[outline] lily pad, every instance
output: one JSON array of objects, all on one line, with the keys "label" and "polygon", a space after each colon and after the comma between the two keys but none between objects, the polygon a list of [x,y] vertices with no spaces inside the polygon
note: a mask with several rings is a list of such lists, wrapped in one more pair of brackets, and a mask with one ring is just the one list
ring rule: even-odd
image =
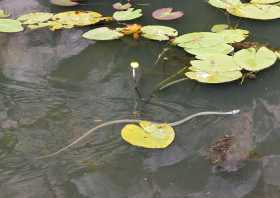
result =
[{"label": "lily pad", "polygon": [[29,13],[21,16],[16,19],[18,20],[23,24],[27,25],[31,25],[41,23],[47,21],[53,17],[53,14],[52,13],[44,12],[37,12],[33,13]]},{"label": "lily pad", "polygon": [[124,36],[123,34],[115,30],[110,29],[107,27],[101,27],[89,31],[83,34],[82,36],[87,39],[94,40],[113,40],[118,39]]},{"label": "lily pad", "polygon": [[61,6],[72,7],[70,6],[75,6],[80,5],[78,4],[80,3],[69,0],[50,0],[51,3],[55,5]]},{"label": "lily pad", "polygon": [[130,8],[131,8],[132,5],[129,3],[123,4],[119,2],[113,4],[113,8],[117,10],[126,10]]},{"label": "lily pad", "polygon": [[235,16],[246,18],[262,20],[268,20],[280,18],[280,7],[275,5],[257,4],[243,3],[245,4],[242,4],[230,7],[227,8],[227,11],[231,14]]},{"label": "lily pad", "polygon": [[211,31],[215,33],[220,32],[224,30],[229,29],[229,25],[225,24],[216,24],[218,25],[214,25],[211,29]]},{"label": "lily pad", "polygon": [[136,19],[141,17],[142,15],[142,10],[140,9],[129,8],[128,10],[124,11],[118,11],[113,14],[113,18],[118,21],[127,21]]},{"label": "lily pad", "polygon": [[275,53],[278,58],[279,60],[280,58],[280,51],[275,51]]},{"label": "lily pad", "polygon": [[276,3],[280,2],[280,0],[251,0],[250,3],[255,4],[253,3],[258,4],[269,4]]},{"label": "lily pad", "polygon": [[179,46],[184,48],[189,49],[203,48],[217,45],[223,43],[224,43],[223,37],[215,33],[209,32],[193,32],[195,33],[190,33],[182,35],[174,39],[173,43],[178,45]]},{"label": "lily pad", "polygon": [[10,14],[5,12],[5,11],[0,9],[0,18],[5,18],[10,16]]},{"label": "lily pad", "polygon": [[69,11],[65,12],[59,13],[53,16],[52,19],[54,21],[53,25],[53,29],[70,28],[76,26],[84,26],[93,25],[101,21],[102,19],[102,15],[99,13],[91,11]]},{"label": "lily pad", "polygon": [[156,10],[152,13],[152,17],[158,20],[174,20],[182,17],[185,14],[181,11],[173,11],[173,8],[161,8]]},{"label": "lily pad", "polygon": [[148,39],[161,41],[165,40],[169,40],[169,37],[176,37],[178,34],[177,30],[173,28],[165,26],[153,25],[148,25],[141,28],[142,35],[141,33],[141,36]]},{"label": "lily pad", "polygon": [[237,71],[242,69],[235,63],[235,62],[232,56],[221,54],[214,54],[212,55],[208,55],[208,57],[204,56],[203,55],[203,60],[194,60],[190,62],[192,66],[189,69],[193,71],[215,72],[220,72]]},{"label": "lily pad", "polygon": [[164,123],[160,124],[158,123],[154,123],[147,121],[141,121],[139,124],[140,126],[132,124],[129,124],[124,127],[121,132],[121,135],[124,140],[130,144],[140,147],[154,149],[165,148],[170,145],[173,141],[175,137],[175,133],[173,128],[169,125]]},{"label": "lily pad", "polygon": [[261,48],[257,50],[254,48],[243,49],[239,51],[237,51],[234,55],[234,59],[237,64],[241,67],[248,71],[258,71],[262,70],[271,66],[276,62],[277,58],[276,54],[272,51],[265,47],[261,47]]},{"label": "lily pad", "polygon": [[208,3],[213,6],[218,8],[227,9],[225,8],[230,7],[241,4],[243,3],[239,0],[208,0]]},{"label": "lily pad", "polygon": [[246,39],[249,35],[249,31],[241,29],[227,29],[229,30],[224,30],[217,33],[217,34],[221,35],[226,43],[233,43],[240,42]]},{"label": "lily pad", "polygon": [[199,71],[195,72],[191,71],[184,74],[189,78],[195,80],[202,83],[216,84],[228,82],[234,81],[239,79],[242,78],[242,73],[239,71],[218,72],[209,72]]},{"label": "lily pad", "polygon": [[0,32],[10,33],[19,32],[23,31],[25,29],[21,26],[23,25],[17,20],[9,19],[0,19]]},{"label": "lily pad", "polygon": [[219,44],[207,47],[195,48],[184,48],[185,51],[191,54],[196,55],[205,56],[215,54],[228,54],[234,51],[234,48],[230,45],[225,43],[221,43]]}]

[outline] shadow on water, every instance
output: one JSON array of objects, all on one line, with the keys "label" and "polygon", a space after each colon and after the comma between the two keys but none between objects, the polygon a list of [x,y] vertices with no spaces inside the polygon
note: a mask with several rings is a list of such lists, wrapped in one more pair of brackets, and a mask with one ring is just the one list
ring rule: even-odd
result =
[{"label": "shadow on water", "polygon": [[[0,56],[0,197],[49,198],[55,197],[64,198],[78,197],[107,198],[141,197],[150,198],[225,198],[274,198],[279,197],[280,180],[278,174],[279,170],[280,110],[278,81],[280,72],[279,63],[270,69],[258,75],[256,80],[248,80],[241,86],[239,82],[215,86],[201,85],[195,82],[185,81],[154,95],[154,89],[159,82],[183,66],[191,58],[178,48],[171,48],[166,55],[167,61],[160,60],[158,65],[154,65],[158,55],[167,44],[144,40],[134,41],[128,38],[120,41],[104,42],[91,42],[80,38],[86,28],[54,32],[43,30],[13,34],[0,34],[1,49]],[[233,117],[221,117],[211,116],[198,118],[176,128],[177,137],[174,143],[167,149],[154,151],[135,148],[128,145],[121,140],[119,135],[121,126],[117,125],[96,132],[72,149],[54,158],[43,160],[34,160],[34,158],[55,151],[73,140],[98,123],[116,119],[140,117],[144,119],[163,121],[173,121],[196,112],[208,110],[229,110],[238,108],[242,110],[241,114]],[[137,22],[144,24],[160,23],[150,18],[150,14],[154,9],[162,7],[174,7],[185,12],[184,18],[174,22],[159,22],[176,28],[181,32],[208,31],[213,24],[226,23],[226,14],[211,7],[204,1],[146,1],[142,0],[135,3],[149,3],[143,7],[145,16]],[[245,161],[241,169],[234,173],[213,173],[211,166],[202,154],[215,139],[226,134],[242,134],[244,148],[251,140],[256,151],[263,159]],[[243,20],[231,17],[231,22],[251,31],[255,39],[264,43],[271,43],[276,47],[280,47],[278,21],[262,22]],[[51,6],[45,1],[23,0],[1,0],[0,7],[9,11],[15,16],[32,11],[60,11],[68,9]],[[153,95],[149,102],[136,100],[129,72],[129,63],[136,60],[140,62],[142,69],[142,77],[138,86],[146,99]],[[88,6],[82,6],[81,9],[93,9],[108,15],[112,15],[111,2],[107,0]]]}]

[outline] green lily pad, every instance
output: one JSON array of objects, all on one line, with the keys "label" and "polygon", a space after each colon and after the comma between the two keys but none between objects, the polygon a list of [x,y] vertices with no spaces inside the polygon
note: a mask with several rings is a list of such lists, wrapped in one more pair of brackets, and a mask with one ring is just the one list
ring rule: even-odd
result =
[{"label": "green lily pad", "polygon": [[110,29],[107,27],[101,27],[88,31],[81,36],[87,39],[94,40],[113,40],[118,39],[124,36],[123,34],[115,30]]},{"label": "green lily pad", "polygon": [[252,3],[259,4],[269,4],[276,3],[280,2],[280,0],[251,0],[250,3],[254,4]]},{"label": "green lily pad", "polygon": [[41,23],[47,21],[52,18],[53,14],[52,13],[44,12],[34,12],[36,13],[31,13],[23,15],[17,18],[17,20],[18,20],[23,24],[27,25],[31,25]]},{"label": "green lily pad", "polygon": [[211,28],[211,30],[212,32],[217,33],[227,29],[229,29],[229,25],[225,24],[217,24],[215,25]]},{"label": "green lily pad", "polygon": [[11,19],[0,19],[0,32],[12,33],[16,32],[20,32],[24,30],[24,29],[19,21]]},{"label": "green lily pad", "polygon": [[152,149],[166,148],[168,146],[174,141],[175,135],[174,129],[169,125],[164,123],[158,124],[160,123],[154,123],[146,121],[141,121],[139,124],[140,126],[133,124],[129,124],[124,127],[121,132],[121,135],[124,140],[130,144],[140,147]]},{"label": "green lily pad", "polygon": [[142,35],[141,33],[141,36],[148,39],[161,41],[165,40],[169,40],[169,37],[176,37],[178,34],[177,30],[173,28],[165,26],[153,25],[148,25],[141,28]]},{"label": "green lily pad", "polygon": [[209,72],[199,71],[195,72],[191,71],[184,74],[189,78],[195,80],[202,83],[216,84],[228,82],[234,81],[239,79],[242,78],[242,73],[239,71],[218,72]]},{"label": "green lily pad", "polygon": [[235,16],[246,18],[262,20],[268,20],[280,18],[280,7],[275,5],[257,4],[243,3],[245,4],[242,4],[230,7],[227,8],[227,12]]},{"label": "green lily pad", "polygon": [[195,71],[214,72],[220,72],[237,71],[242,69],[235,63],[235,62],[232,56],[221,54],[214,54],[212,55],[208,55],[208,57],[204,56],[203,55],[203,60],[194,60],[190,62],[192,66],[189,68],[191,71]]},{"label": "green lily pad", "polygon": [[218,8],[225,9],[228,7],[229,7],[233,6],[238,5],[243,3],[239,0],[208,0],[208,3],[213,6]]},{"label": "green lily pad", "polygon": [[194,55],[199,55],[201,56],[206,55],[204,56],[211,54],[228,54],[234,51],[234,48],[230,45],[223,43],[222,43],[208,47],[194,48],[193,49],[185,48],[183,49],[187,52]]},{"label": "green lily pad", "polygon": [[128,10],[124,11],[117,11],[113,14],[113,18],[118,21],[127,21],[139,18],[142,16],[142,10],[140,9],[129,8]]},{"label": "green lily pad", "polygon": [[257,50],[254,48],[243,49],[239,51],[234,54],[234,59],[237,64],[241,67],[248,71],[259,71],[267,68],[271,66],[276,62],[277,58],[276,54],[272,51],[265,47],[261,47],[261,48]]},{"label": "green lily pad", "polygon": [[70,6],[75,6],[80,5],[78,4],[80,3],[69,0],[50,0],[51,3],[55,5],[61,6],[72,7]]},{"label": "green lily pad", "polygon": [[187,49],[191,49],[204,48],[214,46],[219,44],[224,43],[223,37],[215,33],[209,32],[193,32],[195,33],[191,33],[185,34],[175,38],[173,42],[173,43],[178,45],[180,47]]},{"label": "green lily pad", "polygon": [[229,30],[224,30],[217,33],[217,34],[221,35],[224,39],[225,42],[228,43],[233,43],[240,42],[246,39],[249,35],[249,31],[241,29],[227,29]]},{"label": "green lily pad", "polygon": [[10,14],[5,12],[5,11],[0,9],[0,18],[5,18],[10,16]]}]

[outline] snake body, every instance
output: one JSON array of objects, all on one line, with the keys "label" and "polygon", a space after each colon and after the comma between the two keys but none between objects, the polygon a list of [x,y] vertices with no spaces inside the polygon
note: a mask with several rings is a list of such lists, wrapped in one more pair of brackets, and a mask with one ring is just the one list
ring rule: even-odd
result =
[{"label": "snake body", "polygon": [[[82,140],[84,139],[95,131],[101,128],[116,124],[138,123],[142,121],[143,120],[133,119],[121,119],[123,120],[119,120],[109,121],[92,128],[86,132],[81,136],[75,140],[71,143],[55,152],[47,155],[42,156],[36,159],[42,159],[52,157],[57,155],[65,151],[74,145],[78,143]],[[170,123],[168,123],[170,126],[175,127],[180,125],[196,117],[210,115],[234,115],[239,113],[241,111],[239,110],[232,110],[234,111],[223,112],[219,112],[211,111],[201,112],[194,114],[188,116],[178,121]]]}]

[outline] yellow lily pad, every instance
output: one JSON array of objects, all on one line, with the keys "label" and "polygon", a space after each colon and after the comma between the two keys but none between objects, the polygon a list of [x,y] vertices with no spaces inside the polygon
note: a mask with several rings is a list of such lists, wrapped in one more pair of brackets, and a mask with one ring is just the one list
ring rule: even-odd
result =
[{"label": "yellow lily pad", "polygon": [[280,0],[251,0],[250,3],[261,4],[269,4],[276,3],[280,2]]},{"label": "yellow lily pad", "polygon": [[55,5],[62,6],[67,6],[68,7],[75,6],[80,5],[78,4],[80,3],[69,0],[50,0],[51,3]]},{"label": "yellow lily pad", "polygon": [[215,33],[220,32],[224,30],[229,29],[229,25],[225,24],[218,24],[214,25],[211,29],[211,31]]},{"label": "yellow lily pad", "polygon": [[208,3],[213,6],[218,8],[225,9],[228,7],[229,7],[241,4],[242,2],[239,0],[208,0]]},{"label": "yellow lily pad", "polygon": [[5,11],[0,9],[0,18],[5,18],[10,16],[10,14],[5,12]]},{"label": "yellow lily pad", "polygon": [[27,25],[31,25],[41,23],[47,21],[52,18],[53,14],[52,13],[44,12],[37,12],[33,13],[29,13],[21,16],[16,19],[18,20],[23,24]]},{"label": "yellow lily pad", "polygon": [[197,81],[203,83],[216,84],[228,82],[234,81],[239,79],[242,78],[242,73],[239,71],[218,72],[213,72],[197,71],[189,71],[191,72],[186,72],[185,75],[189,78]]},{"label": "yellow lily pad", "polygon": [[235,16],[246,18],[264,20],[268,20],[280,18],[280,7],[275,5],[259,4],[255,4],[245,3],[240,5],[232,6],[227,8],[227,12]]},{"label": "yellow lily pad", "polygon": [[122,11],[117,11],[113,14],[113,18],[117,21],[126,21],[133,20],[139,18],[143,15],[142,13],[142,9],[138,9],[130,8],[128,10]]},{"label": "yellow lily pad", "polygon": [[[204,56],[203,55],[203,60],[194,60],[190,62],[192,66],[189,69],[193,71],[197,71],[214,72],[220,72],[237,71],[242,69],[235,63],[235,62],[232,56],[221,54],[215,54],[211,55],[208,55],[208,57]],[[199,58],[199,56],[196,57]]]},{"label": "yellow lily pad", "polygon": [[174,37],[178,35],[178,33],[176,29],[170,27],[157,25],[146,25],[148,26],[143,26],[141,29],[142,34],[140,35],[143,37],[148,39],[161,41],[168,40],[169,40],[169,37]]},{"label": "yellow lily pad", "polygon": [[116,30],[109,29],[108,27],[99,27],[101,28],[96,28],[89,31],[83,34],[82,37],[91,40],[113,40],[118,39],[124,36],[125,35],[121,33]]},{"label": "yellow lily pad", "polygon": [[217,33],[217,34],[221,35],[226,43],[231,43],[240,42],[246,39],[249,35],[249,31],[241,29],[226,29],[228,30],[224,30]]},{"label": "yellow lily pad", "polygon": [[242,68],[248,71],[259,71],[267,68],[271,66],[276,62],[277,58],[276,54],[271,50],[265,47],[261,47],[261,48],[257,50],[254,48],[243,49],[238,51],[234,54],[234,59],[237,64]]},{"label": "yellow lily pad", "polygon": [[147,121],[142,121],[138,124],[140,125],[130,124],[127,125],[122,129],[121,134],[122,138],[127,142],[135,146],[140,147],[154,149],[165,148],[170,145],[173,141],[175,137],[175,133],[173,128],[169,125],[164,123],[155,123]]},{"label": "yellow lily pad", "polygon": [[19,32],[23,31],[24,29],[21,24],[18,20],[8,19],[0,19],[0,32],[10,33]]},{"label": "yellow lily pad", "polygon": [[52,30],[53,29],[70,28],[76,26],[86,26],[95,24],[99,22],[103,19],[101,14],[91,11],[69,11],[65,12],[59,13],[53,16],[52,19],[55,23],[54,22]]}]

